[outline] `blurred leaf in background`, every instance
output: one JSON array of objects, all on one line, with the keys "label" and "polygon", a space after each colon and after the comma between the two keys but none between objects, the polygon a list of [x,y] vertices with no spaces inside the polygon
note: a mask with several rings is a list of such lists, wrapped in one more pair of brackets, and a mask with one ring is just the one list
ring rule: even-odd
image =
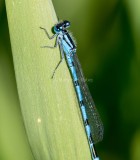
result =
[{"label": "blurred leaf in background", "polygon": [[[78,49],[78,55],[82,65],[89,86],[95,102],[103,121],[105,130],[104,139],[97,147],[99,154],[103,160],[140,160],[140,83],[140,72],[139,74],[140,66],[140,21],[139,17],[140,13],[140,1],[136,0],[132,1],[108,0],[106,1],[94,0],[73,0],[69,1],[61,0],[53,0],[55,9],[60,19],[66,19],[71,21],[71,27],[70,29],[77,41]],[[33,159],[26,138],[20,111],[13,66],[6,18],[5,11],[0,11],[0,89],[0,160]]]}]

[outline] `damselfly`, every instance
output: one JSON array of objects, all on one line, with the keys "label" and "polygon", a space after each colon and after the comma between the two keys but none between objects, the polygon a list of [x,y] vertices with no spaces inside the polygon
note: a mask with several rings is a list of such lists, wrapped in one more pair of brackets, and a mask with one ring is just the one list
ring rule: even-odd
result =
[{"label": "damselfly", "polygon": [[77,97],[81,111],[82,116],[88,141],[91,154],[92,160],[99,160],[99,158],[97,155],[94,144],[102,140],[103,136],[103,125],[96,108],[88,88],[87,84],[85,83],[85,79],[78,58],[76,54],[76,47],[77,49],[75,42],[67,29],[70,25],[70,22],[66,20],[60,22],[53,26],[53,29],[55,33],[53,36],[50,36],[45,28],[39,27],[44,30],[49,39],[52,39],[56,37],[56,41],[54,46],[42,46],[45,48],[55,48],[59,45],[60,48],[61,58],[52,75],[52,79],[54,76],[55,72],[61,63],[64,58],[66,59],[73,81],[76,93],[77,93]]}]

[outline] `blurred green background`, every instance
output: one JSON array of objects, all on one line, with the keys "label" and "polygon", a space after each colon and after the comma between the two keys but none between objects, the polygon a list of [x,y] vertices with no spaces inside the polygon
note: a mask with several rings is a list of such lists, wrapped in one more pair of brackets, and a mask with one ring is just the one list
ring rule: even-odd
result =
[{"label": "blurred green background", "polygon": [[[68,19],[71,23],[71,30],[77,42],[78,49],[77,53],[81,63],[86,79],[103,122],[105,130],[103,141],[97,145],[98,154],[99,154],[102,160],[140,160],[140,81],[140,17],[140,0],[129,0],[125,1],[117,0],[109,0],[105,1],[97,0],[73,0],[69,1],[63,0],[53,0],[54,5],[57,15],[61,19]],[[6,13],[4,1],[0,0],[0,160],[25,160],[33,159],[25,132],[21,114],[17,91],[12,58]]]}]

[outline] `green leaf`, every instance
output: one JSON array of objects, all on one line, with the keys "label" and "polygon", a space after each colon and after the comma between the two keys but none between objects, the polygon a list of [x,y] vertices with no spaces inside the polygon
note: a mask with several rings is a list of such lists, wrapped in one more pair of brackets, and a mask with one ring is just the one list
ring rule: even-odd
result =
[{"label": "green leaf", "polygon": [[24,0],[17,1],[13,0],[6,0],[6,4],[8,19],[14,64],[17,84],[21,108],[28,137],[35,159],[40,160],[51,160],[49,159],[58,160],[83,160],[91,158],[84,128],[75,92],[70,74],[65,61],[62,62],[55,74],[54,78],[52,80],[51,77],[53,72],[60,59],[60,55],[59,48],[53,49],[42,48],[39,46],[48,45],[54,46],[55,40],[50,41],[45,34],[39,27],[45,27],[51,36],[51,28],[57,21],[54,9],[51,0],[46,0],[36,1],[32,0],[28,1]]}]

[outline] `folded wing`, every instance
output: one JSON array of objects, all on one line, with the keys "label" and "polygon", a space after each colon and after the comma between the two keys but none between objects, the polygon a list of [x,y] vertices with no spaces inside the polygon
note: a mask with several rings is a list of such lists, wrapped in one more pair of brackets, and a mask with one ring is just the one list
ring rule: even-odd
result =
[{"label": "folded wing", "polygon": [[101,120],[98,112],[96,108],[93,100],[88,87],[85,81],[85,80],[82,70],[80,63],[76,54],[74,54],[73,57],[74,64],[76,68],[77,75],[79,79],[79,83],[82,91],[83,96],[86,109],[86,111],[88,118],[91,129],[91,133],[94,141],[94,143],[96,143],[102,140],[103,138],[103,134],[104,130],[102,121]]}]

